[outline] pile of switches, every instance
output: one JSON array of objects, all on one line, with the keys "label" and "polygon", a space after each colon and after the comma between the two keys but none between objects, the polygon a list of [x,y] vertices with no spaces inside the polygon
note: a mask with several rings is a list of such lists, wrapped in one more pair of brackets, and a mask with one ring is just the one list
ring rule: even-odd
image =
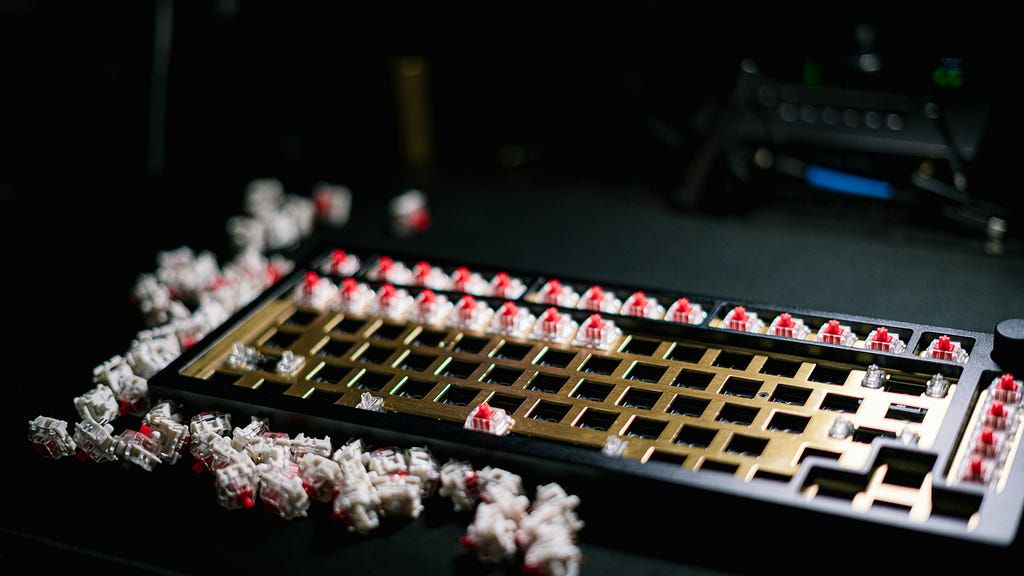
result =
[{"label": "pile of switches", "polygon": [[[253,418],[245,426],[232,425],[230,413],[203,410],[189,417],[174,402],[150,399],[147,380],[293,269],[294,263],[281,254],[309,237],[318,223],[339,227],[347,222],[352,194],[343,186],[319,183],[310,196],[285,193],[282,183],[274,179],[252,180],[245,191],[245,213],[228,220],[227,229],[237,254],[222,265],[211,252],[197,252],[186,246],[157,254],[157,271],[139,275],[130,294],[146,325],[132,340],[128,349],[93,368],[92,387],[73,399],[79,419],[69,431],[69,422],[41,414],[29,423],[28,438],[39,456],[51,459],[67,457],[96,462],[120,461],[149,471],[191,457],[195,473],[214,476],[217,503],[228,510],[257,508],[286,520],[305,517],[312,502],[319,501],[331,506],[331,519],[360,534],[369,534],[387,518],[418,518],[428,498],[449,498],[456,511],[474,511],[474,518],[461,542],[483,562],[496,563],[520,559],[526,571],[553,576],[577,574],[582,557],[575,538],[583,524],[575,513],[580,500],[555,483],[538,486],[532,504],[518,475],[490,465],[478,470],[465,461],[453,459],[441,465],[427,447],[365,446],[358,437],[335,449],[330,438],[272,431],[267,420]],[[114,422],[121,417],[140,423],[137,429],[126,428],[115,434]]]}]

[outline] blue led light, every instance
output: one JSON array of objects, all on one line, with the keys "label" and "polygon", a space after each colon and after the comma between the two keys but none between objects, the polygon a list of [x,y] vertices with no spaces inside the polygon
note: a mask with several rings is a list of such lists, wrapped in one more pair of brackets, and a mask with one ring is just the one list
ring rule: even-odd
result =
[{"label": "blue led light", "polygon": [[886,200],[891,200],[894,195],[892,188],[889,183],[882,181],[850,174],[818,166],[809,166],[805,172],[805,179],[811,186],[840,193]]}]

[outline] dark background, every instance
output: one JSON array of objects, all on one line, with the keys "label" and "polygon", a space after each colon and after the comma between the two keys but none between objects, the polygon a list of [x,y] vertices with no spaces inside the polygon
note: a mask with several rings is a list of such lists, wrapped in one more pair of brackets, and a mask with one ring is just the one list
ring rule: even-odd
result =
[{"label": "dark background", "polygon": [[[122,309],[135,276],[154,269],[156,251],[187,245],[228,255],[224,221],[241,210],[245,184],[256,177],[278,177],[290,193],[306,194],[319,180],[347,185],[354,191],[354,216],[344,233],[371,243],[390,242],[385,202],[411,185],[426,189],[438,224],[428,235],[397,243],[449,256],[622,278],[708,293],[827,309],[846,303],[851,313],[988,331],[1001,318],[1018,315],[1013,273],[1021,237],[1014,140],[1018,114],[1010,89],[1016,68],[1007,18],[965,11],[870,16],[716,6],[699,16],[679,3],[644,2],[604,8],[583,4],[509,3],[484,9],[393,3],[372,7],[333,2],[288,4],[247,0],[82,3],[12,0],[0,4],[0,192],[11,271],[32,280],[28,292],[12,277],[13,297],[53,292],[51,299],[66,301],[68,278],[92,310]],[[742,59],[752,59],[768,74],[800,82],[808,58],[823,63],[821,75],[828,84],[968,102],[988,112],[976,158],[967,166],[972,197],[997,207],[1008,226],[1003,259],[985,252],[985,231],[938,214],[935,196],[890,204],[790,188],[772,180],[739,186],[718,165],[705,182],[702,204],[679,207],[672,197],[707,138],[706,129],[732,89]],[[404,153],[394,64],[407,55],[424,59],[432,162],[415,170]],[[963,90],[937,93],[929,75],[938,57],[960,57],[966,70]],[[857,29],[873,30],[872,49],[884,58],[879,75],[857,74],[845,60],[858,52]],[[133,335],[135,326],[114,313],[97,322]],[[940,285],[958,302],[935,306],[926,294]],[[77,344],[96,347],[87,358],[105,357],[102,340]],[[169,42],[157,42],[157,20],[170,30]],[[998,309],[978,297],[993,291]],[[889,265],[898,254],[905,258],[903,270]]]},{"label": "dark background", "polygon": [[[304,194],[319,180],[349,185],[354,195],[352,219],[332,236],[342,241],[472,262],[987,332],[1001,319],[1024,316],[1020,300],[1024,270],[1013,154],[1015,108],[1006,85],[1015,76],[1013,38],[999,14],[944,13],[864,18],[766,8],[757,12],[721,7],[698,17],[686,3],[639,2],[604,9],[585,2],[558,6],[530,2],[441,8],[417,4],[289,3],[238,1],[69,3],[9,0],[0,4],[0,196],[14,372],[11,385],[16,401],[12,451],[25,456],[24,421],[40,414],[67,412],[72,398],[88,387],[92,368],[125,348],[139,326],[127,298],[136,275],[154,270],[158,251],[185,245],[229,254],[223,222],[242,209],[244,186],[255,177],[278,177],[290,192]],[[781,76],[797,79],[809,54],[832,63],[855,50],[855,29],[869,23],[888,67],[871,79],[827,66],[826,80],[919,96],[935,90],[928,76],[937,56],[957,55],[966,62],[967,82],[954,96],[989,111],[979,155],[968,165],[972,195],[998,208],[1010,226],[999,254],[987,249],[985,232],[937,214],[931,199],[898,206],[773,185],[739,186],[717,170],[704,186],[708,202],[680,208],[671,198],[705,139],[709,118],[725,102],[744,57]],[[459,549],[460,517],[411,524],[389,534],[334,542],[314,520],[290,526],[259,520],[260,535],[250,540],[240,534],[252,526],[216,508],[205,488],[183,472],[136,473],[109,466],[91,470],[64,461],[26,464],[22,513],[5,518],[5,559],[16,569],[63,573],[80,562],[120,571],[204,572],[227,566],[241,570],[321,572],[339,564],[385,574],[417,566],[433,574],[486,572]],[[585,573],[753,572],[759,565],[755,557],[622,546],[587,541]],[[433,163],[415,170],[405,158],[393,66],[406,55],[425,59]],[[427,191],[434,223],[430,231],[405,239],[389,234],[386,201],[412,185]],[[155,21],[161,7],[173,11],[170,51],[155,50]],[[895,551],[895,566],[928,562],[909,547]],[[206,539],[189,536],[192,521],[224,528]],[[855,526],[843,537],[862,542],[872,536],[871,527]],[[160,54],[167,55],[166,83],[153,82]],[[221,555],[221,560],[194,560],[188,555]],[[238,547],[272,550],[255,557]],[[969,547],[962,554],[998,554]],[[834,556],[850,559],[838,543]]]}]

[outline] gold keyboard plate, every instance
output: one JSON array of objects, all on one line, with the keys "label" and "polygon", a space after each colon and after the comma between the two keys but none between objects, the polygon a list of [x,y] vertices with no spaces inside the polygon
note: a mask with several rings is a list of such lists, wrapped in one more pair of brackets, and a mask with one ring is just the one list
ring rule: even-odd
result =
[{"label": "gold keyboard plate", "polygon": [[[805,456],[816,455],[836,459],[841,466],[860,471],[871,455],[870,439],[830,438],[829,431],[838,416],[850,418],[857,430],[894,437],[907,430],[919,434],[918,448],[927,449],[933,444],[957,387],[954,380],[945,398],[862,387],[866,367],[687,340],[668,340],[656,335],[627,331],[606,351],[550,344],[530,340],[302,307],[284,296],[269,300],[182,369],[181,374],[208,381],[213,375],[235,379],[233,386],[273,389],[298,399],[325,393],[344,406],[356,406],[365,391],[384,399],[384,410],[462,424],[476,405],[484,401],[505,409],[515,421],[510,433],[601,450],[610,434],[628,442],[623,458],[674,463],[686,469],[726,471],[747,480],[765,474],[784,479],[796,475]],[[226,360],[235,341],[252,346],[268,358],[279,357],[286,348],[306,359],[304,367],[289,376],[262,369],[249,371],[228,366]],[[895,373],[891,377],[922,390],[931,374]],[[888,417],[893,406],[908,408],[918,422]],[[894,498],[914,510],[927,506],[902,493]],[[560,361],[550,365],[544,361],[556,355]]]}]

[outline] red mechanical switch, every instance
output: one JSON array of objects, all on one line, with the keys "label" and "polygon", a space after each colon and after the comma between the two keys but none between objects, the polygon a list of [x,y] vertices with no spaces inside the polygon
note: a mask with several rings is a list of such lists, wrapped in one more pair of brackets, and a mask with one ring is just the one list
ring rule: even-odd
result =
[{"label": "red mechanical switch", "polygon": [[483,331],[490,321],[493,312],[489,307],[486,302],[476,300],[474,296],[468,294],[461,297],[455,305],[451,315],[449,316],[448,321],[449,325],[475,331]]},{"label": "red mechanical switch", "polygon": [[506,435],[513,425],[515,421],[501,408],[492,407],[486,402],[482,402],[475,407],[465,421],[464,428],[498,436],[502,436]]},{"label": "red mechanical switch", "polygon": [[475,272],[464,266],[460,266],[453,271],[449,280],[450,286],[452,290],[477,295],[486,295],[489,291],[489,286],[487,282],[479,273]]},{"label": "red mechanical switch", "polygon": [[304,282],[296,287],[293,297],[293,301],[298,304],[315,308],[323,309],[333,300],[337,293],[337,287],[327,278],[320,277],[315,271],[310,271],[305,274]]},{"label": "red mechanical switch", "polygon": [[530,337],[533,339],[554,342],[564,343],[574,336],[578,328],[576,322],[567,314],[560,313],[557,308],[550,307],[539,317],[535,323]]},{"label": "red mechanical switch", "polygon": [[392,283],[384,283],[377,291],[372,306],[373,313],[391,319],[396,319],[403,316],[409,311],[413,304],[414,299],[405,289],[397,288]]},{"label": "red mechanical switch", "polygon": [[791,314],[787,312],[779,315],[774,319],[769,327],[768,333],[772,335],[784,337],[788,338],[803,339],[808,335],[810,330],[801,318],[793,318]]},{"label": "red mechanical switch", "polygon": [[343,311],[358,314],[363,313],[368,307],[374,296],[373,290],[367,284],[359,282],[354,278],[348,277],[342,281],[338,294],[333,306]]},{"label": "red mechanical switch", "polygon": [[623,302],[621,312],[626,315],[656,319],[663,319],[665,312],[664,308],[658,303],[656,299],[648,296],[642,291],[637,291],[633,293]]},{"label": "red mechanical switch", "polygon": [[706,318],[707,314],[702,308],[700,304],[692,302],[685,297],[681,297],[671,304],[665,314],[665,320],[678,323],[689,324],[701,324]]},{"label": "red mechanical switch", "polygon": [[555,305],[567,307],[573,307],[579,299],[579,295],[569,286],[556,279],[552,279],[547,281],[537,294],[537,302],[544,304]]},{"label": "red mechanical switch", "polygon": [[1009,404],[1020,404],[1022,396],[1022,381],[1015,379],[1013,374],[1009,373],[1004,373],[993,381],[992,385],[993,389],[992,394],[995,399],[1003,401]]},{"label": "red mechanical switch", "polygon": [[1018,410],[1012,406],[1007,406],[1002,400],[993,400],[986,408],[983,415],[983,424],[996,430],[1005,431],[1015,426]]},{"label": "red mechanical switch", "polygon": [[817,341],[829,344],[834,344],[846,346],[853,346],[856,342],[856,336],[852,331],[849,326],[842,325],[839,320],[833,319],[827,322],[820,327],[816,337]]},{"label": "red mechanical switch", "polygon": [[327,260],[323,264],[321,268],[321,273],[339,276],[350,276],[356,273],[360,265],[360,260],[356,255],[348,253],[342,249],[334,249]]},{"label": "red mechanical switch", "polygon": [[937,338],[932,340],[926,350],[922,353],[922,357],[960,362],[966,362],[968,358],[968,354],[959,341],[954,341],[947,335],[942,335]]},{"label": "red mechanical switch", "polygon": [[424,261],[419,261],[414,266],[411,273],[411,281],[412,285],[437,290],[449,289],[449,277],[439,268],[435,267]]},{"label": "red mechanical switch", "polygon": [[511,276],[505,272],[499,272],[494,276],[489,284],[489,291],[492,296],[509,299],[514,299],[518,298],[525,292],[526,288],[523,282],[519,279]]},{"label": "red mechanical switch", "polygon": [[722,326],[727,329],[748,332],[759,332],[764,326],[763,321],[759,319],[756,313],[748,312],[744,306],[734,306],[726,315],[723,320]]},{"label": "red mechanical switch", "polygon": [[896,354],[902,353],[905,349],[905,345],[901,340],[898,334],[890,332],[887,327],[879,327],[870,332],[866,340],[865,347],[870,350],[874,350]]},{"label": "red mechanical switch", "polygon": [[600,314],[594,313],[589,316],[582,324],[579,329],[575,338],[572,343],[575,345],[606,350],[610,348],[621,332],[612,321],[602,318]]},{"label": "red mechanical switch", "polygon": [[986,484],[994,477],[995,463],[978,455],[973,455],[965,463],[961,476],[961,480],[970,482]]},{"label": "red mechanical switch", "polygon": [[1006,447],[1006,439],[1002,433],[989,426],[982,426],[974,439],[972,450],[973,454],[988,458],[999,458]]},{"label": "red mechanical switch", "polygon": [[451,312],[454,306],[445,295],[436,293],[430,289],[423,289],[415,298],[410,317],[416,321],[428,324],[440,325]]},{"label": "red mechanical switch", "polygon": [[494,314],[488,328],[489,332],[501,334],[512,337],[523,338],[528,334],[535,321],[535,317],[530,312],[527,308],[517,306],[513,301],[505,301],[502,305]]},{"label": "red mechanical switch", "polygon": [[405,284],[409,282],[411,273],[404,263],[395,260],[389,256],[380,256],[375,263],[367,273],[368,279],[395,284]]},{"label": "red mechanical switch", "polygon": [[614,313],[618,312],[621,306],[621,302],[612,292],[606,291],[599,285],[593,285],[586,290],[580,298],[577,307],[581,309],[590,310],[599,312]]}]

